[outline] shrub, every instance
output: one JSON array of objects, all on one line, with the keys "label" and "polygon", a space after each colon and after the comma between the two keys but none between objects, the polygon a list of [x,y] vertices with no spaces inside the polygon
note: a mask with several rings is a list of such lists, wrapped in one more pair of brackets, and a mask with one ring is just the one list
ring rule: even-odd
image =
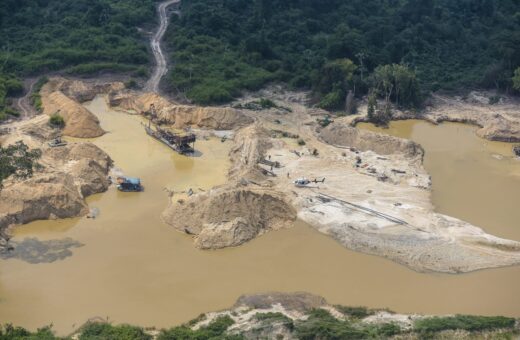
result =
[{"label": "shrub", "polygon": [[47,326],[39,329],[35,332],[31,332],[21,327],[15,327],[10,324],[4,324],[0,329],[0,339],[11,340],[55,340],[60,339],[54,336],[51,326]]},{"label": "shrub", "polygon": [[437,332],[445,330],[455,330],[459,329],[469,331],[480,331],[501,329],[508,328],[513,328],[516,322],[514,318],[503,317],[499,316],[493,317],[461,315],[449,317],[435,317],[422,319],[415,322],[415,331],[426,333],[431,332]]},{"label": "shrub", "polygon": [[343,96],[341,92],[342,91],[337,90],[327,94],[323,99],[319,102],[318,107],[326,110],[333,110],[337,109],[342,105],[343,101]]},{"label": "shrub", "polygon": [[344,321],[336,319],[327,311],[320,309],[311,312],[307,320],[301,322],[296,325],[296,334],[298,338],[302,340],[327,339],[357,339],[382,338],[399,334],[401,331],[400,327],[394,324],[371,325],[359,324],[355,324],[348,321]]},{"label": "shrub", "polygon": [[52,127],[56,128],[60,128],[60,129],[65,127],[65,122],[62,116],[58,113],[55,113],[49,117],[49,123]]},{"label": "shrub", "polygon": [[360,306],[360,307],[338,306],[335,307],[342,313],[350,317],[358,319],[362,319],[375,313],[375,311],[371,310],[366,307]]},{"label": "shrub", "polygon": [[489,98],[489,103],[490,105],[494,105],[499,103],[501,99],[501,97],[497,95],[495,95],[490,97]]},{"label": "shrub", "polygon": [[277,106],[273,101],[269,99],[262,98],[259,100],[259,104],[263,109],[276,108]]},{"label": "shrub", "polygon": [[41,152],[39,149],[29,150],[29,147],[19,140],[17,143],[4,147],[0,146],[0,189],[2,186],[2,181],[12,175],[17,178],[24,179],[32,176],[35,169],[39,168],[39,164],[35,161],[41,157]]},{"label": "shrub", "polygon": [[33,106],[38,112],[42,112],[43,110],[42,102],[40,92],[42,88],[49,80],[46,76],[45,76],[38,79],[33,88],[33,92],[30,96],[30,101]]},{"label": "shrub", "polygon": [[193,330],[187,326],[180,326],[172,328],[168,330],[162,330],[160,334],[158,335],[157,340],[167,340],[190,339],[195,339],[199,340],[208,339],[220,339],[237,340],[243,338],[240,336],[231,336],[225,334],[226,330],[235,322],[227,315],[225,316],[220,316],[208,325],[197,330]]},{"label": "shrub", "polygon": [[127,325],[122,325],[114,326],[107,323],[91,322],[83,326],[80,330],[80,334],[79,339],[82,340],[121,339],[122,340],[148,340],[153,339],[151,335],[145,333],[143,329],[138,327]]},{"label": "shrub", "polygon": [[134,89],[138,87],[138,85],[135,79],[131,79],[126,82],[125,83],[125,87],[128,89]]},{"label": "shrub", "polygon": [[306,142],[301,138],[299,138],[297,142],[298,144],[298,145],[302,146],[306,145]]}]

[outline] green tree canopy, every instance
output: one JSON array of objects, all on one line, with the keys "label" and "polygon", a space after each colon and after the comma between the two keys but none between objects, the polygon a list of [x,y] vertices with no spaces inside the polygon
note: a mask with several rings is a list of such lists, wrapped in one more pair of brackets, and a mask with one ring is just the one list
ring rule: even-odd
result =
[{"label": "green tree canopy", "polygon": [[18,178],[24,179],[32,176],[35,169],[39,167],[38,163],[35,162],[41,157],[41,151],[38,149],[30,150],[28,146],[21,141],[6,147],[0,146],[0,187],[1,189],[3,180],[11,176]]}]

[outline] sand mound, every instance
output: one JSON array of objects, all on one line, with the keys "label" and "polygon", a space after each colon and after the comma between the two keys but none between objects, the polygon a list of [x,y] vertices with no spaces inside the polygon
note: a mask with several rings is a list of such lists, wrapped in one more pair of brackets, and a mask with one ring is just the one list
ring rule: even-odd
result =
[{"label": "sand mound", "polygon": [[217,189],[209,192],[196,195],[186,200],[173,201],[163,214],[163,220],[180,231],[196,235],[195,244],[199,249],[215,249],[240,245],[269,230],[279,229],[287,226],[296,219],[296,214],[294,210],[286,201],[282,194],[263,190],[241,189]]},{"label": "sand mound", "polygon": [[107,190],[110,183],[107,177],[112,162],[108,155],[91,143],[79,143],[57,148],[45,148],[41,159],[39,163],[44,167],[32,177],[26,180],[16,180],[11,178],[4,182],[5,186],[0,192],[0,230],[12,224],[21,224],[40,219],[63,218],[81,215],[89,212],[84,197]]},{"label": "sand mound", "polygon": [[266,130],[257,125],[252,125],[238,131],[234,138],[234,145],[230,152],[230,157],[232,162],[232,166],[229,172],[229,177],[238,180],[244,179],[255,180],[259,180],[262,175],[257,165],[260,160],[265,157],[266,151],[272,146]]},{"label": "sand mound", "polygon": [[93,144],[87,143],[77,143],[64,148],[48,148],[45,153],[45,157],[54,164],[61,164],[61,167],[68,172],[74,177],[75,184],[79,189],[81,194],[85,197],[97,193],[105,191],[111,183],[107,176],[109,170],[112,165],[112,161],[106,153]]},{"label": "sand mound", "polygon": [[358,129],[341,123],[334,123],[323,129],[319,133],[319,137],[328,144],[355,148],[361,151],[372,151],[381,155],[388,155],[398,153],[404,154],[407,157],[412,157],[421,156],[425,153],[420,145],[409,140]]},{"label": "sand mound", "polygon": [[46,85],[52,92],[59,91],[64,93],[68,97],[80,103],[93,100],[98,94],[106,94],[114,92],[118,92],[124,90],[125,86],[122,82],[113,82],[109,83],[105,82],[86,82],[78,80],[70,80],[59,77],[52,77]]},{"label": "sand mound", "polygon": [[40,219],[63,218],[75,216],[87,213],[88,209],[84,200],[74,183],[74,179],[71,175],[60,173],[54,173],[52,174],[39,174],[27,180],[4,188],[0,193],[0,228],[6,227],[11,224],[21,224]]},{"label": "sand mound", "polygon": [[169,101],[165,98],[153,93],[147,93],[140,96],[133,95],[132,93],[120,93],[111,95],[109,99],[110,105],[128,111],[139,113],[148,113],[152,104],[155,106],[156,118],[160,123],[171,125],[176,128],[181,129],[188,127],[192,127],[217,130],[230,130],[246,126],[253,123],[253,119],[244,115],[241,111],[232,108],[214,107],[202,107],[176,104]]},{"label": "sand mound", "polygon": [[248,125],[254,121],[251,118],[246,116],[236,109],[215,107],[201,107],[182,105],[178,105],[158,112],[158,120],[171,124],[180,129],[191,126],[217,130],[230,130]]},{"label": "sand mound", "polygon": [[160,112],[171,106],[176,104],[171,102],[165,98],[155,93],[146,93],[139,96],[134,93],[130,92],[116,92],[109,94],[109,102],[110,106],[121,109],[127,111],[136,113],[141,114],[149,112],[152,104],[154,105],[156,111]]},{"label": "sand mound", "polygon": [[98,137],[104,134],[103,130],[100,126],[97,117],[78,103],[64,95],[62,92],[57,91],[46,95],[42,95],[42,101],[45,114],[50,115],[57,113],[61,115],[64,118],[66,125],[62,133],[67,136],[83,138],[89,138]]}]

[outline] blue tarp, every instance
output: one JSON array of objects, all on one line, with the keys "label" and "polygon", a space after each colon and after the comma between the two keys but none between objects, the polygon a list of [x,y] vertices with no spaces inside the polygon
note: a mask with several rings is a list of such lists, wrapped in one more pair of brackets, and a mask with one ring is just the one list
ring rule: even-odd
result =
[{"label": "blue tarp", "polygon": [[141,179],[137,178],[126,177],[124,178],[126,183],[129,183],[135,185],[140,185],[140,180]]}]

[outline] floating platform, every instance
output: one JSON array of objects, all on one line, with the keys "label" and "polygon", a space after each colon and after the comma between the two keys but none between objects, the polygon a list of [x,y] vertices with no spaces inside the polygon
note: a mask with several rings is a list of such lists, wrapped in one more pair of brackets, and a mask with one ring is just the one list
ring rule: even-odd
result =
[{"label": "floating platform", "polygon": [[140,192],[144,189],[139,178],[124,177],[122,176],[117,178],[117,189],[123,192]]},{"label": "floating platform", "polygon": [[191,154],[195,152],[194,146],[196,141],[196,136],[193,134],[179,134],[175,133],[156,127],[155,131],[151,126],[145,126],[145,130],[148,135],[158,140],[180,154]]}]

